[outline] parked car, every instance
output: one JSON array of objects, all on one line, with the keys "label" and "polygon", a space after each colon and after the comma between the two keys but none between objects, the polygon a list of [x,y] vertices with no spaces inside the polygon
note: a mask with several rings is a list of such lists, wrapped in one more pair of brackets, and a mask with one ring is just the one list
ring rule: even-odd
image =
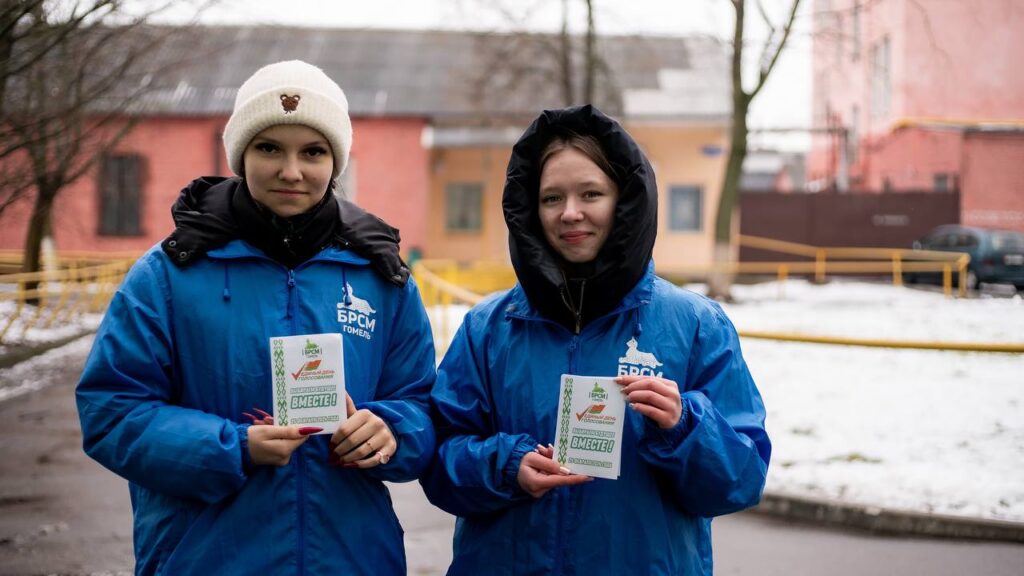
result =
[{"label": "parked car", "polygon": [[[924,237],[912,244],[915,250],[930,250],[968,253],[971,257],[966,278],[968,288],[977,289],[981,283],[994,283],[1013,284],[1019,290],[1024,290],[1024,234],[1012,231],[987,229],[956,225],[944,225],[935,228]],[[941,282],[942,277],[941,273],[923,273],[905,273],[905,282]]]}]

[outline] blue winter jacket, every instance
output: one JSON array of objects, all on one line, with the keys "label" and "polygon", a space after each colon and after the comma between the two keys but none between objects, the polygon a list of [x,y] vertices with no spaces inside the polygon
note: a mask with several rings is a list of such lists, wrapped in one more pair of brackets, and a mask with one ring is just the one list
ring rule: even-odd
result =
[{"label": "blue winter jacket", "polygon": [[[480,304],[467,315],[442,363],[432,395],[440,454],[421,482],[432,503],[458,516],[451,575],[600,574],[655,574],[692,575],[712,573],[711,517],[743,509],[757,503],[764,487],[771,447],[764,427],[765,409],[742,357],[735,329],[716,303],[657,278],[650,265],[644,277],[613,311],[587,324],[578,335],[535,311],[519,286]],[[554,443],[560,378],[563,373],[597,376],[652,373],[679,383],[684,413],[676,428],[664,431],[638,413],[626,410],[620,478],[554,489],[536,500],[519,488],[516,477],[522,456],[539,444]]]},{"label": "blue winter jacket", "polygon": [[[426,410],[435,371],[431,331],[414,281],[401,288],[384,281],[362,258],[332,246],[290,271],[243,241],[234,240],[185,268],[175,267],[157,246],[135,264],[110,304],[76,392],[86,452],[109,469],[129,480],[134,513],[136,574],[202,574],[406,574],[402,533],[384,482],[416,479],[435,451],[434,435]],[[297,449],[286,467],[255,466],[248,460],[247,431],[242,412],[272,406],[269,337],[332,332],[343,334],[346,388],[358,407],[371,410],[391,425],[399,448],[388,464],[365,470],[329,466],[329,435],[314,436]]]}]

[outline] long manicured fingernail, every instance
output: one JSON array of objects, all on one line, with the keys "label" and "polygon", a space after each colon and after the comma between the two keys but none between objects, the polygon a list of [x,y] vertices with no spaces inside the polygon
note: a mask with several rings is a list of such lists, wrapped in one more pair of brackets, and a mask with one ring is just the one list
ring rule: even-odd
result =
[{"label": "long manicured fingernail", "polygon": [[323,431],[323,427],[314,427],[310,426],[308,427],[303,427],[298,430],[299,433],[304,436],[312,434]]},{"label": "long manicured fingernail", "polygon": [[265,418],[272,418],[274,417],[270,414],[258,408],[254,407],[253,406],[253,410]]},{"label": "long manicured fingernail", "polygon": [[258,418],[250,413],[242,411],[242,415],[252,420],[253,423],[255,423],[261,420],[262,420],[262,418]]},{"label": "long manicured fingernail", "polygon": [[349,469],[358,467],[358,463],[354,462],[350,462],[346,463],[342,463],[341,466],[343,468]]},{"label": "long manicured fingernail", "polygon": [[562,475],[567,475],[571,474],[571,472],[568,468],[564,467],[559,467],[559,470]]}]

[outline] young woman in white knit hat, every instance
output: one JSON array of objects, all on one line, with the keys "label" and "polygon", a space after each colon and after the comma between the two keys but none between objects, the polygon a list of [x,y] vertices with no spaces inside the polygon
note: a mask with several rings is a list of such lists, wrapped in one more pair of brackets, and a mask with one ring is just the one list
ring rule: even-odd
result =
[{"label": "young woman in white knit hat", "polygon": [[[384,482],[416,479],[429,461],[435,441],[426,406],[435,374],[432,334],[415,284],[399,256],[398,230],[334,195],[336,182],[348,163],[353,138],[344,91],[319,68],[297,60],[262,67],[241,86],[223,137],[234,178],[204,177],[186,186],[172,210],[177,229],[136,263],[109,306],[76,392],[86,453],[129,482],[134,512],[136,574],[406,574],[402,532]],[[284,366],[270,350],[272,337],[341,334],[345,398],[336,402],[347,418],[339,425],[280,425],[269,415],[276,386],[320,365]]]}]

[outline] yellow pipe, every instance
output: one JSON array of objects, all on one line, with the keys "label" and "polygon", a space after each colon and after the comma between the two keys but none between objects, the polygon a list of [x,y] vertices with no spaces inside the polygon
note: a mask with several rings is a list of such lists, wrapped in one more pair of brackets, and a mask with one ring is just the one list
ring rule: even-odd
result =
[{"label": "yellow pipe", "polygon": [[939,342],[921,341],[903,341],[817,336],[772,332],[739,330],[739,335],[744,338],[761,339],[806,343],[906,349],[919,349],[953,351],[1008,353],[1024,353],[1024,344]]},{"label": "yellow pipe", "polygon": [[1020,129],[1024,127],[1024,119],[966,118],[920,117],[905,117],[894,122],[892,126],[894,130],[902,128],[915,127],[940,126],[955,128],[996,127]]}]

